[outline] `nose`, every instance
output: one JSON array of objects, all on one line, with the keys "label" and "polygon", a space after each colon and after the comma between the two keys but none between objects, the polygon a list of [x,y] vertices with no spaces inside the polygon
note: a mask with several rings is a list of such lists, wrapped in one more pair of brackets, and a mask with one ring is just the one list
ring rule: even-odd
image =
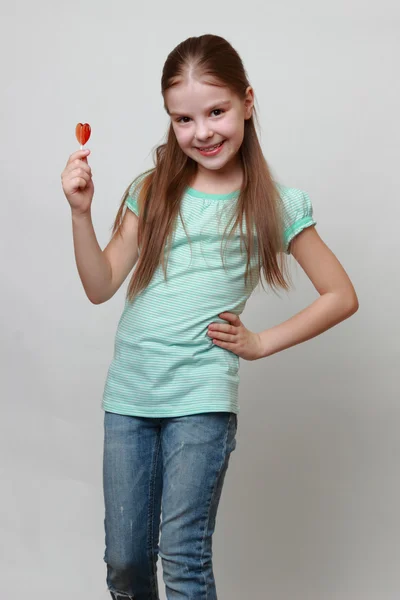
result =
[{"label": "nose", "polygon": [[213,132],[211,131],[206,123],[197,123],[195,137],[198,141],[205,141],[211,137],[213,136]]}]

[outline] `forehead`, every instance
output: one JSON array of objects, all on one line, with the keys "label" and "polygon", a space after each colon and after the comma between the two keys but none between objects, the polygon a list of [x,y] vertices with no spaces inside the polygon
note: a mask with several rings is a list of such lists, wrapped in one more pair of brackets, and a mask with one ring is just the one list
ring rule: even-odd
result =
[{"label": "forehead", "polygon": [[179,81],[165,92],[165,104],[166,108],[169,113],[180,113],[201,111],[210,106],[225,101],[234,101],[236,97],[227,86],[216,85],[192,79]]}]

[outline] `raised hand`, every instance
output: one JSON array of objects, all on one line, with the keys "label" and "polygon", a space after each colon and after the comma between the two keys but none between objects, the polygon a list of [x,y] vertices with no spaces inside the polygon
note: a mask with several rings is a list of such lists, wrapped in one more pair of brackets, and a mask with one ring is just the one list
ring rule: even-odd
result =
[{"label": "raised hand", "polygon": [[86,149],[84,150],[79,150],[70,155],[65,168],[61,175],[62,187],[65,195],[71,207],[72,212],[76,214],[83,214],[89,212],[94,194],[94,187],[92,179],[92,171],[87,161],[87,157],[91,150]]}]

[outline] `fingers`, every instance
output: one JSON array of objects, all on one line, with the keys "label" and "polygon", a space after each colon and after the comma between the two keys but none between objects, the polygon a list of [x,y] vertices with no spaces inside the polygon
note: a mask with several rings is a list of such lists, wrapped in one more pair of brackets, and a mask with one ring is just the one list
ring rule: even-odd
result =
[{"label": "fingers", "polygon": [[236,335],[238,334],[238,329],[236,326],[225,324],[221,324],[217,323],[219,324],[211,324],[208,326],[208,330],[214,332],[214,333],[218,333],[222,332],[227,334]]},{"label": "fingers", "polygon": [[74,169],[70,174],[70,180],[75,179],[80,180],[85,183],[79,183],[79,187],[85,187],[87,182],[91,179],[91,175],[79,168],[78,169]]},{"label": "fingers", "polygon": [[86,166],[89,173],[90,169],[90,168],[87,162],[87,156],[89,155],[90,151],[91,150],[79,150],[70,155],[66,165],[65,170],[71,170],[72,165],[79,166]]},{"label": "fingers", "polygon": [[[67,175],[82,176],[87,180],[92,176],[92,172],[91,167],[87,164],[87,156],[90,152],[90,150],[79,150],[70,155],[65,168],[61,176]],[[86,179],[85,175],[89,176]]]},{"label": "fingers", "polygon": [[61,175],[61,179],[70,180],[74,178],[80,178],[87,182],[92,178],[92,173],[90,167],[84,163],[78,160],[78,164],[74,163],[65,169]]},{"label": "fingers", "polygon": [[90,150],[88,149],[84,149],[82,150],[78,150],[71,154],[68,160],[68,163],[73,161],[76,159],[81,159],[88,156],[90,154]]},{"label": "fingers", "polygon": [[83,190],[86,188],[88,180],[86,178],[82,177],[76,177],[74,180],[77,188],[79,188]]}]

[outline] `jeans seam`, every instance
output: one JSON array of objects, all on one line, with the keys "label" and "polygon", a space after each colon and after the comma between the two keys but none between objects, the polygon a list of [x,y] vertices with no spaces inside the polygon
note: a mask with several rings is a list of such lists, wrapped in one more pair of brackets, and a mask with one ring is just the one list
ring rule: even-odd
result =
[{"label": "jeans seam", "polygon": [[148,514],[148,541],[148,546],[147,551],[150,552],[150,558],[152,577],[151,585],[155,600],[159,600],[158,590],[156,566],[152,553],[153,549],[154,525],[154,515],[155,487],[157,470],[159,455],[159,451],[161,444],[161,434],[159,434],[156,443],[153,459],[153,465],[149,488],[149,494],[150,498]]},{"label": "jeans seam", "polygon": [[216,478],[214,484],[209,503],[207,513],[207,517],[204,530],[202,542],[202,549],[200,559],[201,564],[202,568],[203,580],[205,592],[205,600],[207,600],[208,596],[207,586],[205,576],[204,568],[203,559],[205,540],[208,530],[211,509],[213,502],[212,503],[219,482],[221,473],[225,464],[226,456],[227,441],[228,437],[233,413],[230,413],[228,424],[224,441],[223,446],[223,451],[222,462],[218,470]]}]

